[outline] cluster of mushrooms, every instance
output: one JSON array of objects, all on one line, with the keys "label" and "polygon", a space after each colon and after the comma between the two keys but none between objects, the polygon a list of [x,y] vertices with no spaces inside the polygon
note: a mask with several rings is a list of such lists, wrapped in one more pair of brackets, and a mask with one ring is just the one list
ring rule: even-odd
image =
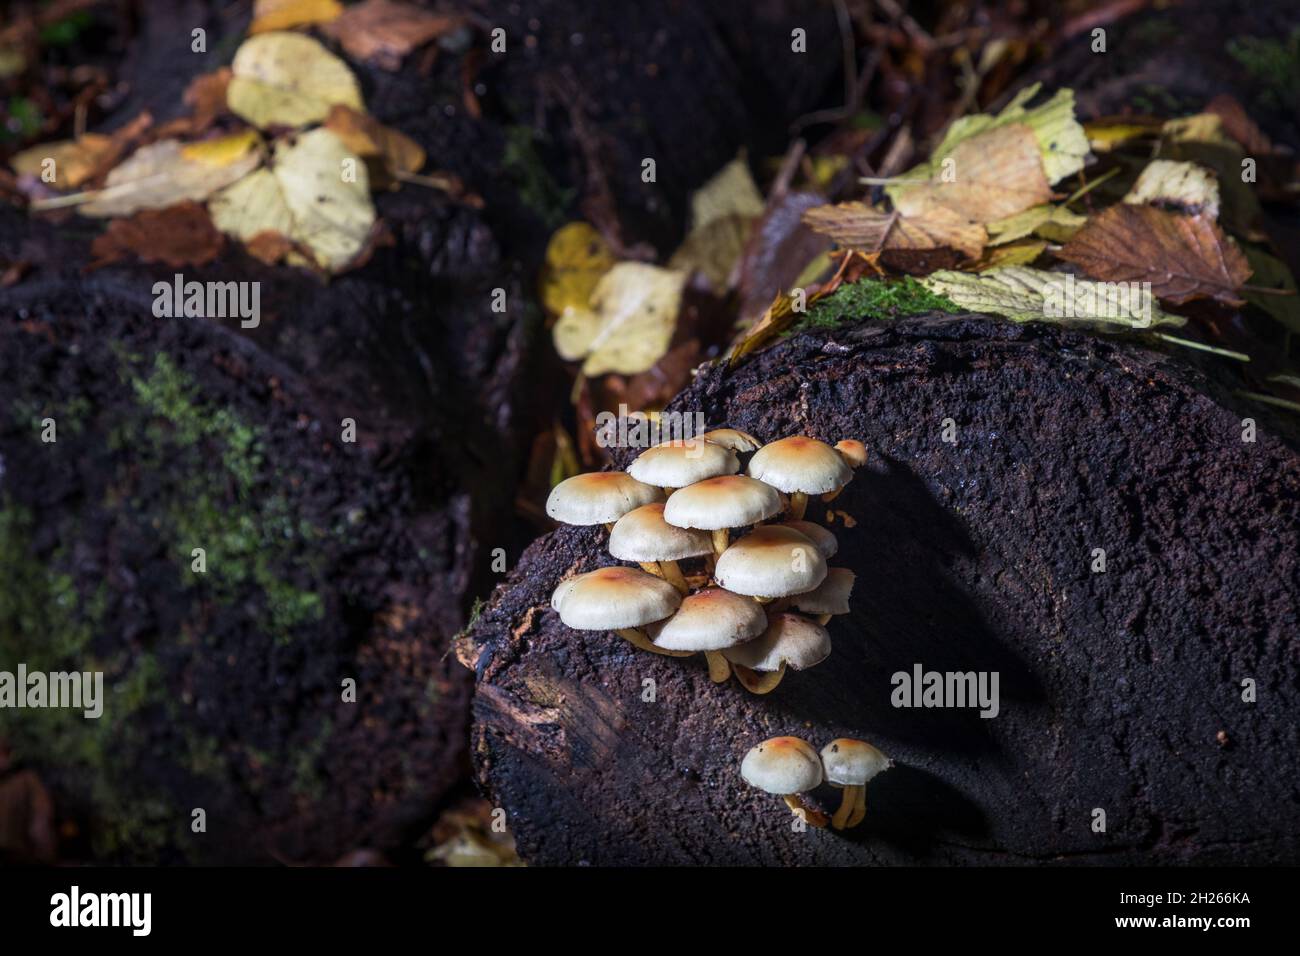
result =
[{"label": "cluster of mushrooms", "polygon": [[843,790],[840,806],[829,821],[835,829],[854,828],[865,818],[865,786],[877,775],[892,766],[892,761],[878,749],[863,741],[850,738],[837,738],[822,748],[820,754],[806,741],[791,735],[767,739],[747,752],[741,763],[741,775],[747,783],[764,791],[782,796],[794,815],[811,826],[824,827],[828,821],[825,815],[804,803],[801,794],[811,791],[824,782]]},{"label": "cluster of mushrooms", "polygon": [[645,450],[625,472],[613,471],[579,474],[556,485],[545,506],[551,518],[571,525],[606,525],[611,557],[640,566],[611,566],[567,579],[554,592],[551,604],[566,625],[577,630],[614,631],[642,650],[679,658],[704,653],[713,682],[725,683],[733,673],[749,691],[761,694],[776,688],[788,668],[803,670],[824,661],[832,649],[825,625],[831,616],[847,613],[855,576],[851,570],[826,566],[839,545],[831,531],[804,518],[810,495],[832,501],[867,458],[863,443],[848,439],[833,446],[806,436],[793,436],[764,445],[747,432],[720,428],[693,438],[668,441]]}]

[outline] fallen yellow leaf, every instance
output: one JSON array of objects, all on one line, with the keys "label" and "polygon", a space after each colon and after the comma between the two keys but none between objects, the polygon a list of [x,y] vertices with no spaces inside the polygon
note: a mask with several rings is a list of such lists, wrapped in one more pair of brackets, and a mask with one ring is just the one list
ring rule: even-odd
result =
[{"label": "fallen yellow leaf", "polygon": [[323,121],[334,103],[365,111],[358,83],[348,66],[312,38],[293,32],[271,32],[254,36],[243,43],[235,54],[227,96],[228,105],[231,111],[259,128],[277,125],[296,127]]},{"label": "fallen yellow leaf", "polygon": [[77,140],[67,140],[41,144],[19,152],[10,159],[10,166],[18,174],[42,178],[46,168],[45,163],[47,159],[53,161],[52,171],[54,178],[51,185],[70,189],[78,187],[90,177],[100,163],[115,147],[113,138],[89,132]]},{"label": "fallen yellow leaf", "polygon": [[344,7],[336,0],[255,0],[253,19],[248,31],[250,35],[274,31],[286,30],[296,27],[330,22],[342,14]]},{"label": "fallen yellow leaf", "polygon": [[1087,217],[1073,212],[1064,206],[1044,204],[1033,207],[1015,215],[989,224],[988,231],[992,245],[1000,245],[1018,240],[1031,235],[1038,235],[1051,241],[1064,242],[1087,222]]},{"label": "fallen yellow leaf", "polygon": [[186,157],[186,147],[176,140],[163,140],[140,148],[108,174],[104,188],[34,203],[31,208],[38,210],[76,204],[83,215],[94,217],[127,216],[144,209],[159,209],[188,200],[200,202],[219,190],[244,177],[261,163],[261,151],[241,133],[224,139],[237,139],[242,145],[242,151],[228,144],[215,141],[211,153],[224,155],[224,164]]},{"label": "fallen yellow leaf", "polygon": [[[272,168],[257,171],[214,197],[208,206],[217,228],[248,243],[267,231],[282,235],[310,253],[314,265],[333,273],[345,267],[364,247],[375,220],[364,163],[328,129],[318,128],[276,145]],[[349,159],[356,174],[349,183],[340,173]],[[287,256],[290,263],[304,264],[303,256],[295,252]]]},{"label": "fallen yellow leaf", "polygon": [[553,330],[557,347],[565,354],[586,356],[582,371],[587,376],[615,373],[633,375],[651,368],[666,352],[674,331],[686,276],[673,271],[637,262],[624,262],[616,265],[601,278],[592,293],[589,310],[583,312],[573,309],[563,314]]},{"label": "fallen yellow leaf", "polygon": [[[616,259],[603,238],[595,228],[586,222],[572,222],[558,229],[549,240],[540,277],[540,295],[545,309],[552,315],[561,315],[570,309],[582,311],[588,309],[592,294],[599,279],[616,264]],[[580,357],[584,353],[580,349],[577,354],[564,356],[570,360]]]}]

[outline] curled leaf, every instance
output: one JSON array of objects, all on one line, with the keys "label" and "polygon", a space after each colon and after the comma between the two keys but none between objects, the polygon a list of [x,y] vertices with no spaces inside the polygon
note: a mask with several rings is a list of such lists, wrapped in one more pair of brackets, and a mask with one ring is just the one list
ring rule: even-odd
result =
[{"label": "curled leaf", "polygon": [[1174,207],[1178,211],[1190,214],[1204,213],[1210,219],[1218,219],[1220,201],[1218,184],[1215,175],[1209,170],[1194,163],[1156,159],[1146,166],[1123,201],[1129,203]]}]

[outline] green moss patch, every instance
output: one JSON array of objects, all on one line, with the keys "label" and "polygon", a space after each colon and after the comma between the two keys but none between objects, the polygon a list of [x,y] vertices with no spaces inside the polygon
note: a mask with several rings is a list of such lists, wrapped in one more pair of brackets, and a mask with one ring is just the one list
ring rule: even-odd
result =
[{"label": "green moss patch", "polygon": [[792,328],[788,334],[827,329],[836,329],[870,320],[886,320],[933,312],[954,313],[960,311],[956,305],[944,296],[934,294],[910,276],[896,280],[865,280],[843,285],[832,294],[814,303],[804,318]]}]

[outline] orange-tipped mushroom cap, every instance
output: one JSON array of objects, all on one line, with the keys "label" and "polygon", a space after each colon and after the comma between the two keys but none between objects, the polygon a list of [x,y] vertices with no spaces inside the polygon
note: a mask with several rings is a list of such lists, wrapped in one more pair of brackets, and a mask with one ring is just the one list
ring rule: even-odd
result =
[{"label": "orange-tipped mushroom cap", "polygon": [[633,509],[662,499],[663,495],[659,488],[639,481],[624,472],[608,471],[579,474],[561,482],[552,489],[546,503],[546,513],[553,519],[570,525],[590,525],[614,522]]},{"label": "orange-tipped mushroom cap", "polygon": [[852,479],[851,469],[832,447],[821,441],[805,436],[792,436],[766,445],[758,451],[750,461],[747,471],[749,475],[788,493],[824,494],[835,491]]},{"label": "orange-tipped mushroom cap", "polygon": [[674,561],[710,554],[712,550],[711,536],[702,531],[681,528],[667,523],[663,518],[665,504],[657,502],[642,506],[626,514],[615,523],[609,537],[609,553],[618,560],[639,562]]},{"label": "orange-tipped mushroom cap", "polygon": [[810,591],[820,585],[827,573],[825,560],[807,537],[787,527],[775,525],[759,527],[727,548],[717,559],[714,575],[720,585],[737,593],[758,597],[778,598]]},{"label": "orange-tipped mushroom cap", "polygon": [[835,444],[834,449],[851,468],[856,469],[866,464],[868,455],[866,447],[862,442],[851,439],[844,439]]},{"label": "orange-tipped mushroom cap", "polygon": [[706,651],[721,650],[753,639],[765,632],[767,620],[761,606],[753,600],[716,587],[709,587],[685,598],[674,616],[649,628],[649,635],[656,645],[668,650],[691,651]]},{"label": "orange-tipped mushroom cap", "polygon": [[786,736],[768,739],[748,751],[742,761],[740,771],[743,779],[751,785],[767,792],[783,796],[813,790],[822,782],[823,772],[820,759],[812,746],[799,738]]},{"label": "orange-tipped mushroom cap", "polygon": [[683,528],[710,530],[728,529],[749,525],[777,514],[783,508],[780,497],[774,488],[754,479],[738,475],[730,475],[707,479],[678,489],[669,497],[665,507],[664,518],[670,524]]},{"label": "orange-tipped mushroom cap", "polygon": [[634,478],[652,485],[675,488],[689,485],[707,478],[735,474],[739,469],[739,462],[734,452],[724,446],[697,438],[670,441],[652,447],[640,454],[627,470]]},{"label": "orange-tipped mushroom cap", "polygon": [[670,583],[638,569],[623,567],[606,567],[579,576],[562,583],[560,587],[566,589],[553,600],[564,624],[576,630],[607,630],[639,627],[669,617],[681,604],[681,594]]}]

